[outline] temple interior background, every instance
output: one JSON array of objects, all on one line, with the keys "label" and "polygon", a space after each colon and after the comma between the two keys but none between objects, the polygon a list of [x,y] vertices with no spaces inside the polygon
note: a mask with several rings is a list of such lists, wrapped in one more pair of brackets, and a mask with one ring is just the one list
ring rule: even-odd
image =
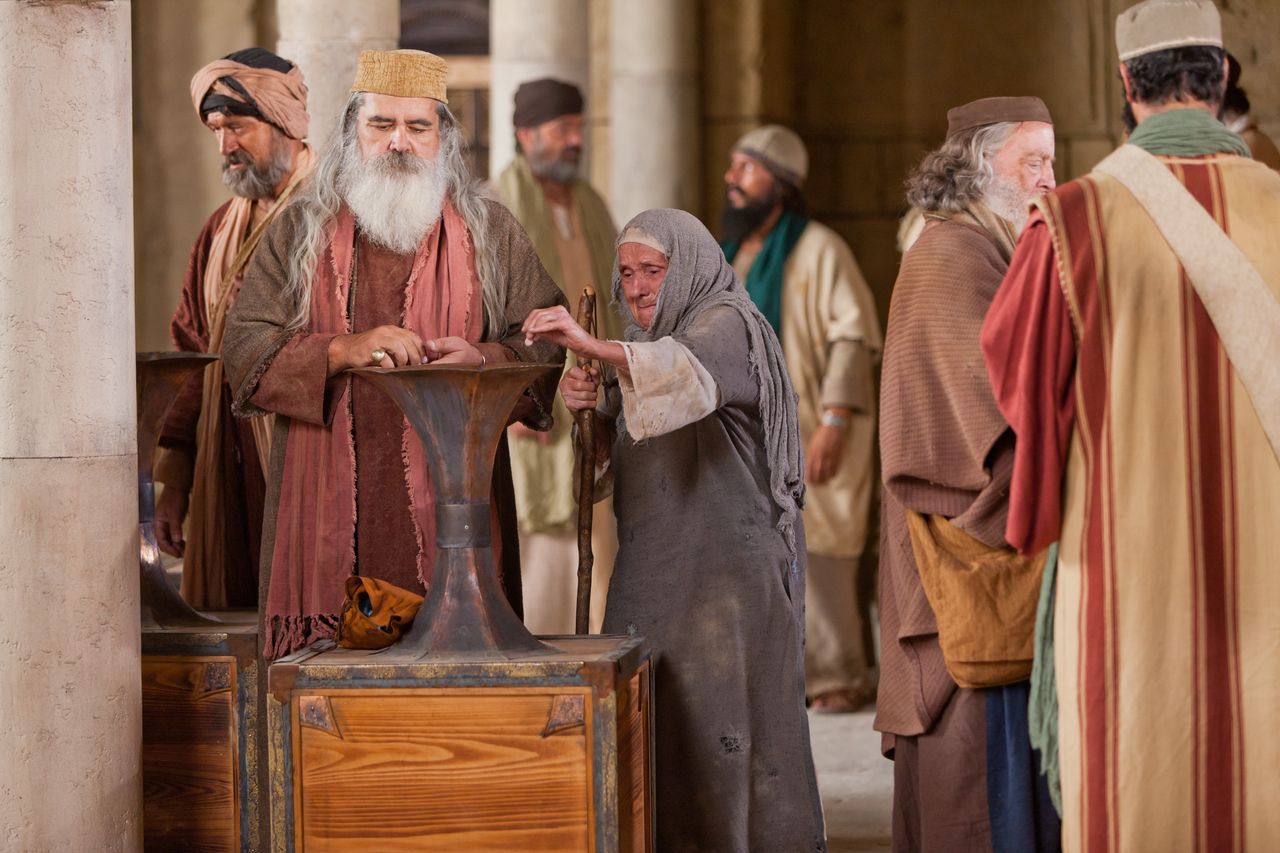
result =
[{"label": "temple interior background", "polygon": [[[906,173],[943,138],[948,107],[990,95],[1039,94],[1054,114],[1059,182],[1082,175],[1114,148],[1123,132],[1112,22],[1133,0],[134,0],[0,0],[0,103],[8,128],[0,137],[0,166],[7,182],[0,209],[0,396],[6,415],[0,423],[0,584],[11,596],[0,621],[0,728],[10,735],[0,753],[0,838],[58,837],[74,849],[128,849],[138,835],[137,570],[138,547],[133,352],[171,349],[168,329],[194,238],[210,213],[227,199],[216,142],[193,112],[187,81],[206,61],[253,44],[299,62],[311,87],[312,141],[323,144],[351,81],[359,49],[407,47],[438,52],[451,64],[450,105],[466,127],[477,175],[494,175],[512,158],[511,95],[520,80],[549,75],[577,82],[587,91],[588,176],[609,202],[617,224],[649,206],[682,206],[714,225],[719,213],[729,148],[744,131],[767,122],[787,123],[803,137],[812,159],[806,191],[811,213],[848,240],[885,316],[899,260],[896,239]],[[825,722],[815,730],[821,771],[841,780],[842,807],[827,817],[850,849],[875,849],[887,838],[889,763],[879,757],[866,713],[846,716],[843,730]],[[1227,46],[1237,56],[1261,131],[1280,138],[1280,0],[1218,0]],[[78,808],[62,808],[52,792],[77,798]]]},{"label": "temple interior background", "polygon": [[[167,348],[167,330],[192,240],[206,217],[225,198],[215,146],[192,112],[185,82],[204,61],[248,44],[261,44],[299,61],[311,85],[313,128],[329,128],[360,47],[400,46],[429,50],[449,58],[451,105],[468,127],[479,173],[496,173],[510,160],[510,96],[517,80],[548,72],[584,85],[586,91],[590,179],[610,203],[617,223],[654,204],[683,207],[714,224],[720,209],[728,149],[745,130],[770,121],[789,125],[803,137],[812,159],[806,193],[812,213],[848,240],[885,316],[898,261],[895,238],[907,172],[944,134],[946,109],[972,99],[998,94],[1037,94],[1045,100],[1055,118],[1059,182],[1084,174],[1120,141],[1122,98],[1115,66],[1112,24],[1127,0],[570,0],[133,0],[135,208],[138,348]],[[1263,133],[1280,136],[1280,4],[1272,0],[1220,1],[1225,39],[1244,67],[1242,79]],[[659,169],[639,174],[624,155],[645,147]],[[345,64],[325,56],[325,44],[346,52]],[[619,175],[651,185],[619,187]],[[630,137],[617,139],[620,120]],[[325,69],[308,66],[324,56]]]}]

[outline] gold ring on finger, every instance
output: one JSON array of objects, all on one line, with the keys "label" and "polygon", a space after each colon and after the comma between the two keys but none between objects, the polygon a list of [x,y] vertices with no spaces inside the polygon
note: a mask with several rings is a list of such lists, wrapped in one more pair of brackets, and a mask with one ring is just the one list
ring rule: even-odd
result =
[{"label": "gold ring on finger", "polygon": [[379,348],[373,350],[370,356],[374,364],[380,364],[381,362],[386,356],[385,350]]}]

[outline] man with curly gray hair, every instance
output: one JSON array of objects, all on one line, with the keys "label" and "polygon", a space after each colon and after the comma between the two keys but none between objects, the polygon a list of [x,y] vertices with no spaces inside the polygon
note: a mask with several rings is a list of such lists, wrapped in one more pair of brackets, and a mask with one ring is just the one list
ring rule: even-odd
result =
[{"label": "man with curly gray hair", "polygon": [[[876,728],[883,733],[883,752],[895,761],[894,850],[1051,850],[1059,832],[1045,786],[1037,781],[1026,716],[1033,622],[1007,601],[1026,599],[1034,616],[1040,564],[1013,551],[1004,538],[1014,436],[999,412],[983,366],[979,338],[982,322],[1006,270],[1031,199],[1053,188],[1054,133],[1048,109],[1037,97],[983,99],[950,110],[948,135],[940,148],[927,155],[907,183],[909,202],[924,213],[924,230],[903,258],[889,313],[882,380],[881,458],[884,488],[880,580],[882,650]],[[956,584],[993,581],[995,588],[962,588]]]}]

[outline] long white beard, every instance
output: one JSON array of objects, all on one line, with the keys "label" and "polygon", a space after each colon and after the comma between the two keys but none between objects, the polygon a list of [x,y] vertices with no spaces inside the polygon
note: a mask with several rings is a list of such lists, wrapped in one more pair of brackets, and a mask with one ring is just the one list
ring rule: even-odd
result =
[{"label": "long white beard", "polygon": [[400,254],[412,253],[440,218],[447,187],[438,159],[427,160],[406,152],[389,152],[367,160],[362,159],[357,148],[353,145],[348,151],[338,183],[338,191],[352,211],[361,230],[377,243]]},{"label": "long white beard", "polygon": [[1029,214],[1028,204],[1040,193],[1033,192],[1028,194],[1015,184],[995,175],[983,199],[984,203],[993,211],[1011,223],[1017,236],[1021,234]]}]

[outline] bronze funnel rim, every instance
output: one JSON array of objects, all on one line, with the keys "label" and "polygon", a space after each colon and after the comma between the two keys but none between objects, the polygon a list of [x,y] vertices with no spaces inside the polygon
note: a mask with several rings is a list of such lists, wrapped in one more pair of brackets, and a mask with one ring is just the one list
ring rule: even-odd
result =
[{"label": "bronze funnel rim", "polygon": [[488,372],[513,372],[541,370],[560,366],[554,363],[532,362],[505,362],[496,364],[488,364],[481,366],[469,366],[450,364],[435,364],[409,365],[390,368],[371,366],[348,368],[346,373],[383,375],[400,374],[432,373],[437,372],[462,374]]}]

